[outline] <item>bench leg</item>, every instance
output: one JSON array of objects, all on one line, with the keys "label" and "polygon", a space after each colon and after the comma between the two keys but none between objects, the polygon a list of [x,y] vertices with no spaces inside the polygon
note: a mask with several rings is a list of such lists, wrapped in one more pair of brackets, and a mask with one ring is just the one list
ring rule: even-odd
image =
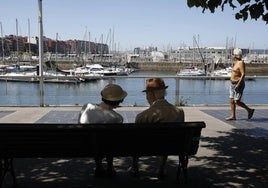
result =
[{"label": "bench leg", "polygon": [[188,178],[188,174],[187,170],[188,166],[188,156],[181,156],[183,155],[179,156],[179,162],[177,170],[177,176],[176,178],[179,183],[180,181],[181,172],[183,172],[183,174],[184,182],[187,183]]},{"label": "bench leg", "polygon": [[5,177],[8,172],[10,172],[10,173],[12,177],[14,187],[16,187],[16,178],[13,166],[13,158],[3,158],[5,159],[1,159],[1,163],[0,176],[1,180],[0,178],[0,188],[1,188],[4,181]]}]

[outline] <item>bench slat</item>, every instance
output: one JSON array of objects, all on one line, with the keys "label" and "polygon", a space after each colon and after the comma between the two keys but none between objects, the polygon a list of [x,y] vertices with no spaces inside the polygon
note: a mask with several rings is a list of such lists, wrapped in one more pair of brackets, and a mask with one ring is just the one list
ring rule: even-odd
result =
[{"label": "bench slat", "polygon": [[95,124],[91,125],[51,124],[0,124],[0,156],[21,157],[92,157],[98,155],[128,156],[135,155],[177,155],[182,154],[193,155],[197,152],[201,130],[205,126],[204,122],[186,122],[182,123],[171,123],[149,124],[143,124],[135,125],[134,123],[124,124],[111,124],[101,125]]}]

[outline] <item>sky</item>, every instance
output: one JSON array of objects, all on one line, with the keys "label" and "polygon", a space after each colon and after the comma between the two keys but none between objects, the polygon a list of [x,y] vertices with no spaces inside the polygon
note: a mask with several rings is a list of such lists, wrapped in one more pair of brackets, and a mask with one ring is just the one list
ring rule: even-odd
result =
[{"label": "sky", "polygon": [[[268,49],[268,25],[262,20],[257,21],[249,19],[245,22],[235,19],[235,11],[228,7],[222,12],[220,8],[213,14],[208,11],[202,14],[202,9],[198,8],[188,8],[186,0],[81,0],[42,0],[43,20],[43,30],[44,36],[52,39],[65,40],[89,40],[95,42],[102,42],[112,46],[117,50],[122,51],[127,51],[132,50],[136,47],[144,48],[150,46],[156,47],[160,50],[176,49],[195,45],[193,38],[195,38],[199,47],[224,47],[232,44],[236,47],[243,48]],[[0,21],[2,25],[2,30],[3,36],[17,33],[16,26],[16,18],[18,21],[18,35],[23,36],[38,36],[38,4],[39,0],[0,0]]]}]

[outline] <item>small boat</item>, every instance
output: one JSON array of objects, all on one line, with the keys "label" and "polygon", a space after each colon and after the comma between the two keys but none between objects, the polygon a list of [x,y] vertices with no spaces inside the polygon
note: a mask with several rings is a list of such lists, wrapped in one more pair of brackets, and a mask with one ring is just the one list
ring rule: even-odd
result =
[{"label": "small boat", "polygon": [[[34,72],[12,72],[1,75],[0,79],[1,81],[18,82],[39,82],[39,76],[38,76],[36,71],[32,71]],[[43,73],[44,77],[44,82],[49,83],[74,83],[76,84],[81,82],[82,81],[80,78],[68,76],[63,74],[57,73],[50,71],[46,72],[46,71]]]},{"label": "small boat", "polygon": [[206,76],[205,71],[203,69],[195,67],[189,67],[191,68],[186,68],[182,69],[178,74],[177,72],[177,76],[182,76],[182,77],[186,76],[184,77],[191,76]]},{"label": "small boat", "polygon": [[81,82],[84,81],[76,77],[72,77],[71,75],[66,75],[66,74],[53,71],[45,71],[43,72],[44,78],[44,82],[51,83],[74,83],[76,84]]},{"label": "small boat", "polygon": [[11,72],[3,74],[2,74],[0,79],[1,81],[18,82],[38,82],[38,80],[39,80],[37,76],[36,71],[32,72]]},{"label": "small boat", "polygon": [[232,67],[228,67],[226,68],[213,71],[214,72],[210,75],[213,76],[228,77],[228,78],[231,77],[232,69]]},{"label": "small boat", "polygon": [[[225,68],[213,71],[210,75],[210,77],[213,77],[215,79],[222,78],[220,79],[229,80],[231,77],[232,71],[232,67],[228,67],[226,68]],[[245,80],[254,81],[256,78],[256,76],[247,76],[246,75]]]},{"label": "small boat", "polygon": [[99,64],[94,64],[90,65],[86,65],[86,66],[88,69],[90,73],[99,74],[106,76],[113,76],[117,74],[116,71],[115,71],[111,69],[112,68],[104,69],[104,67]]}]

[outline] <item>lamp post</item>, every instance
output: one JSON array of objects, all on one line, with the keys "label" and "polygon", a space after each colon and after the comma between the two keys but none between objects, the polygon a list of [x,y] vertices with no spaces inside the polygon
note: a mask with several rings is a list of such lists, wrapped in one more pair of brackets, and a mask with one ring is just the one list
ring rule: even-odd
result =
[{"label": "lamp post", "polygon": [[43,107],[44,107],[44,90],[43,83],[44,85],[43,78],[43,30],[42,13],[42,0],[38,0],[38,17],[39,35],[39,75],[40,99],[40,106]]}]

